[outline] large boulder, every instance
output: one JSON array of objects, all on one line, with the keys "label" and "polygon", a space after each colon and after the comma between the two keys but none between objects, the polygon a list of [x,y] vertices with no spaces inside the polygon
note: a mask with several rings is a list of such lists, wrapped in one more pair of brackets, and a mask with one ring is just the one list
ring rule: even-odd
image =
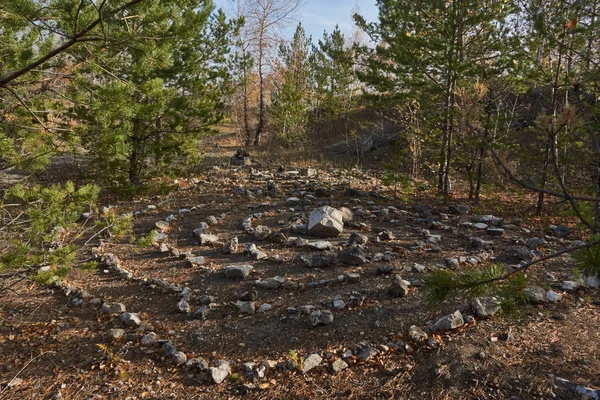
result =
[{"label": "large boulder", "polygon": [[308,233],[314,236],[321,237],[338,237],[343,231],[343,214],[338,210],[329,206],[324,206],[315,210],[311,213],[308,228]]}]

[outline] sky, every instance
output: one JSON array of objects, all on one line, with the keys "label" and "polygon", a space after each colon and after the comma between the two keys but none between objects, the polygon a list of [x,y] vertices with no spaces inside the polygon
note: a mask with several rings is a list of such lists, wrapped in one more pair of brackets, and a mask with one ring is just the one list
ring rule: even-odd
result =
[{"label": "sky", "polygon": [[[353,22],[351,17],[353,9],[358,5],[361,14],[369,22],[375,21],[378,15],[377,8],[375,4],[375,0],[306,0],[306,3],[298,13],[297,17],[302,24],[307,34],[312,36],[315,42],[322,37],[325,29],[330,34],[338,23],[342,32],[348,35],[352,34],[353,26]],[[226,11],[229,9],[228,0],[215,0],[216,6],[222,8]],[[287,37],[291,38],[297,24],[291,24],[287,30]]]}]

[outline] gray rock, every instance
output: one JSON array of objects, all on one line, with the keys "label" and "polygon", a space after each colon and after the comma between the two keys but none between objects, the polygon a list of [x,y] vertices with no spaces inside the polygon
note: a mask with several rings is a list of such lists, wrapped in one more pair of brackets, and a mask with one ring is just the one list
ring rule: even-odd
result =
[{"label": "gray rock", "polygon": [[209,234],[200,234],[199,237],[201,246],[202,245],[215,244],[219,243],[219,237],[215,235]]},{"label": "gray rock", "polygon": [[450,269],[454,269],[460,267],[460,260],[457,258],[445,258],[444,261],[446,267]]},{"label": "gray rock", "polygon": [[102,304],[102,299],[100,298],[92,298],[91,300],[90,298],[89,304],[94,306],[98,306]]},{"label": "gray rock", "polygon": [[555,225],[549,225],[549,230],[552,235],[561,238],[569,237],[570,231],[569,227],[560,225],[559,226]]},{"label": "gray rock", "polygon": [[512,262],[517,263],[521,261],[529,261],[533,259],[533,255],[531,251],[527,247],[523,246],[510,246],[500,257],[507,262]]},{"label": "gray rock", "polygon": [[263,303],[260,307],[258,311],[258,312],[263,313],[271,310],[272,309],[272,305],[267,303]]},{"label": "gray rock", "polygon": [[394,240],[395,238],[395,236],[392,231],[386,229],[378,233],[378,238],[383,241],[387,241]]},{"label": "gray rock", "polygon": [[209,226],[206,222],[201,222],[199,228],[197,228],[193,231],[193,235],[197,237],[200,237],[201,234],[205,233]]},{"label": "gray rock", "polygon": [[302,200],[296,197],[291,197],[286,200],[286,206],[291,207],[297,206],[301,204],[302,202]]},{"label": "gray rock", "polygon": [[368,237],[365,235],[359,233],[353,232],[350,236],[348,244],[351,245],[357,244],[362,245],[366,245],[368,242]]},{"label": "gray rock", "polygon": [[433,333],[446,331],[456,329],[464,325],[464,320],[462,315],[459,310],[451,314],[446,316],[442,318],[435,323],[431,329]]},{"label": "gray rock", "polygon": [[600,400],[600,390],[596,390],[592,388],[579,385],[565,379],[557,377],[556,379],[556,383],[560,391],[558,393],[558,398],[569,399],[596,400]]},{"label": "gray rock", "polygon": [[500,228],[488,228],[486,231],[487,234],[494,236],[502,236],[504,233],[504,229]]},{"label": "gray rock", "polygon": [[343,223],[343,215],[340,211],[329,206],[324,206],[315,210],[311,213],[308,228],[308,233],[314,236],[323,237],[338,237],[343,231],[344,224]]},{"label": "gray rock", "polygon": [[558,302],[560,301],[562,296],[558,293],[553,290],[549,290],[546,294],[546,298],[549,302],[554,303]]},{"label": "gray rock", "polygon": [[342,219],[343,223],[347,223],[352,221],[354,217],[354,216],[353,212],[347,207],[342,207],[338,210],[340,211],[342,215]]},{"label": "gray rock", "polygon": [[233,237],[235,238],[232,238],[226,242],[223,248],[223,253],[228,254],[234,254],[238,252],[239,246],[239,241],[237,237]]},{"label": "gray rock", "polygon": [[302,368],[302,373],[306,373],[320,365],[322,361],[322,357],[318,354],[317,353],[313,353],[306,356],[303,361]]},{"label": "gray rock", "polygon": [[323,325],[329,325],[333,323],[334,319],[333,313],[329,310],[317,310],[312,312],[309,317],[309,321],[312,326]]},{"label": "gray rock", "polygon": [[187,358],[186,354],[180,351],[178,351],[172,355],[171,358],[174,365],[180,365],[184,364],[187,360]]},{"label": "gray rock", "polygon": [[392,273],[394,270],[394,266],[389,264],[385,264],[387,265],[381,265],[377,267],[377,273],[381,275],[386,275]]},{"label": "gray rock", "polygon": [[163,232],[163,233],[168,230],[169,227],[169,223],[165,221],[158,221],[155,223],[155,227],[157,228],[159,232]]},{"label": "gray rock", "polygon": [[206,223],[207,221],[208,225],[217,225],[218,223],[218,219],[213,215],[207,217]]},{"label": "gray rock", "polygon": [[177,303],[177,310],[182,313],[186,313],[186,314],[190,312],[190,305],[184,298]]},{"label": "gray rock", "polygon": [[120,314],[126,311],[126,308],[124,304],[120,303],[112,304],[104,303],[102,306],[101,311],[106,314]]},{"label": "gray rock", "polygon": [[361,278],[361,275],[358,273],[350,273],[345,276],[349,284],[350,283],[359,283]]},{"label": "gray rock", "polygon": [[255,284],[259,287],[265,289],[271,290],[275,290],[279,288],[285,281],[285,279],[281,277],[277,276],[275,277],[270,279],[266,281],[256,281]]},{"label": "gray rock", "polygon": [[129,313],[128,312],[121,314],[121,319],[126,326],[139,326],[141,323],[141,321],[137,314],[133,313]]},{"label": "gray rock", "polygon": [[208,369],[209,375],[213,382],[217,384],[221,383],[230,375],[231,371],[230,363],[224,360],[218,360],[215,364],[215,366]]},{"label": "gray rock", "polygon": [[327,241],[320,240],[318,241],[309,242],[307,246],[308,248],[320,251],[330,250],[334,250],[336,248],[335,247],[332,243]]},{"label": "gray rock", "polygon": [[206,261],[205,257],[201,256],[196,256],[198,257],[192,257],[187,259],[186,261],[189,267],[203,267],[206,262]]},{"label": "gray rock", "polygon": [[236,266],[229,266],[224,268],[223,271],[227,278],[232,279],[242,280],[249,276],[249,275],[253,269],[253,267],[249,265],[240,265]]},{"label": "gray rock", "polygon": [[358,362],[359,361],[367,361],[378,354],[377,350],[371,346],[367,345],[363,343],[360,343],[355,346],[354,351],[355,356]]},{"label": "gray rock", "polygon": [[578,290],[581,286],[580,282],[576,281],[563,281],[561,285],[561,289],[568,292],[574,292]]},{"label": "gray rock", "polygon": [[332,368],[334,372],[339,372],[347,368],[348,366],[348,364],[344,361],[341,359],[336,359],[332,364]]},{"label": "gray rock", "polygon": [[177,353],[177,351],[178,351],[176,347],[172,342],[168,341],[158,341],[161,346],[166,356],[170,357]]},{"label": "gray rock", "polygon": [[533,238],[528,239],[525,245],[528,249],[532,250],[536,250],[543,246],[547,245],[549,243],[545,240],[540,238],[535,237]]},{"label": "gray rock", "polygon": [[311,268],[317,268],[328,267],[334,264],[337,258],[337,254],[334,252],[326,251],[322,253],[313,254],[309,256],[303,256],[302,259],[304,261],[305,265]]},{"label": "gray rock", "polygon": [[450,205],[448,211],[453,214],[463,215],[469,213],[470,209],[470,206],[466,205]]},{"label": "gray rock", "polygon": [[254,315],[256,311],[256,305],[254,301],[239,301],[235,304],[240,312],[246,314],[250,315]]},{"label": "gray rock", "polygon": [[404,281],[400,275],[397,274],[393,276],[392,285],[388,290],[388,294],[393,297],[403,297],[409,294],[409,289],[408,284]]},{"label": "gray rock", "polygon": [[118,339],[125,335],[125,331],[122,329],[118,329],[110,329],[109,332],[110,337],[114,339]]},{"label": "gray rock", "polygon": [[484,223],[480,222],[478,223],[473,224],[473,225],[474,228],[480,230],[486,230],[488,229],[488,225]]},{"label": "gray rock", "polygon": [[206,371],[209,367],[208,362],[205,360],[201,358],[192,358],[185,362],[184,367],[185,368],[189,370],[194,369],[200,371]]},{"label": "gray rock", "polygon": [[367,262],[364,252],[361,247],[357,246],[352,246],[342,251],[338,256],[338,261],[343,264],[352,265],[361,265]]},{"label": "gray rock", "polygon": [[477,298],[472,300],[471,307],[476,316],[480,318],[486,318],[492,316],[498,312],[501,308],[501,302],[497,298],[493,297],[487,297],[485,298]]},{"label": "gray rock", "polygon": [[314,310],[315,312],[316,307],[312,305],[304,305],[297,308],[298,313],[299,312],[306,315],[310,315]]},{"label": "gray rock", "polygon": [[412,341],[418,343],[427,341],[428,337],[427,333],[426,333],[420,328],[414,325],[413,325],[409,328],[408,333],[408,339]]},{"label": "gray rock", "polygon": [[141,345],[146,347],[150,347],[153,346],[156,342],[157,338],[157,334],[153,332],[150,332],[142,337],[140,340]]},{"label": "gray rock", "polygon": [[259,225],[254,228],[250,229],[249,232],[255,239],[261,241],[266,239],[272,234],[272,230],[268,227],[263,225]]},{"label": "gray rock", "polygon": [[208,306],[204,305],[200,307],[195,311],[194,310],[193,316],[194,318],[202,320],[206,320],[210,311],[210,309]]},{"label": "gray rock", "polygon": [[547,301],[546,294],[546,290],[542,288],[537,286],[532,286],[534,287],[528,287],[524,289],[524,292],[528,299],[530,303],[535,304],[545,304]]}]

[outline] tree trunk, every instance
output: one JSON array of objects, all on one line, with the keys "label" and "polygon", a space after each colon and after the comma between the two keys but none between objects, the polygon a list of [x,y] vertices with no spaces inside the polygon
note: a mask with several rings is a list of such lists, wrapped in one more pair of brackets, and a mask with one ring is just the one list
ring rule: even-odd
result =
[{"label": "tree trunk", "polygon": [[263,45],[262,40],[259,46],[258,72],[259,78],[259,107],[258,124],[255,132],[254,145],[257,146],[259,145],[261,141],[264,128],[265,120],[264,88],[263,65]]}]

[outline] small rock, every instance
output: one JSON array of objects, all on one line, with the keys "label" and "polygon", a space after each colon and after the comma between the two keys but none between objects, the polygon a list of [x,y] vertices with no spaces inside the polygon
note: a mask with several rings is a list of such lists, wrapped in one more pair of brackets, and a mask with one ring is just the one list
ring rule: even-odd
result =
[{"label": "small rock", "polygon": [[348,366],[348,364],[344,361],[341,359],[336,359],[332,364],[332,368],[334,372],[339,372],[347,368]]},{"label": "small rock", "polygon": [[530,303],[535,304],[545,304],[547,301],[546,294],[546,290],[542,288],[537,286],[532,286],[534,287],[529,287],[524,289],[524,292],[528,299]]},{"label": "small rock", "polygon": [[409,328],[408,332],[408,336],[411,341],[418,343],[427,341],[428,337],[427,333],[426,333],[420,328],[414,325],[413,325]]},{"label": "small rock", "polygon": [[377,273],[380,275],[386,275],[392,273],[394,270],[394,266],[389,264],[385,264],[387,265],[381,265],[377,267]]},{"label": "small rock", "polygon": [[402,279],[400,275],[396,274],[393,278],[392,284],[387,293],[393,297],[403,297],[409,294],[409,288],[407,282]]},{"label": "small rock", "polygon": [[362,245],[366,245],[368,242],[368,237],[365,235],[355,232],[353,232],[350,236],[348,244],[351,245],[357,244]]},{"label": "small rock", "polygon": [[298,313],[299,312],[306,315],[309,315],[315,311],[316,307],[312,305],[303,305],[297,308]]},{"label": "small rock", "polygon": [[272,309],[272,305],[267,303],[263,303],[260,307],[258,312],[263,313],[271,310]]},{"label": "small rock", "polygon": [[172,355],[171,358],[174,365],[180,365],[184,364],[187,360],[187,358],[186,354],[180,351],[178,351]]},{"label": "small rock", "polygon": [[251,301],[237,301],[236,305],[241,313],[247,314],[250,315],[254,315],[256,311],[256,306],[255,302]]},{"label": "small rock", "polygon": [[309,321],[312,326],[323,325],[329,325],[333,323],[334,319],[333,313],[329,310],[317,310],[312,312],[309,317]]},{"label": "small rock", "polygon": [[315,254],[310,255],[312,256],[306,257],[301,257],[307,267],[316,268],[328,267],[335,263],[337,256],[336,252],[324,251],[326,252]]},{"label": "small rock", "polygon": [[340,211],[329,206],[324,206],[313,211],[310,216],[308,227],[308,231],[311,235],[321,237],[335,237],[342,233],[344,224],[343,221],[343,215]]},{"label": "small rock", "polygon": [[142,337],[140,340],[141,345],[147,347],[149,347],[153,346],[156,342],[157,337],[157,333],[151,332]]},{"label": "small rock", "polygon": [[250,273],[253,269],[253,267],[249,265],[241,265],[237,266],[229,266],[224,268],[223,271],[227,278],[232,279],[242,280],[249,276]]},{"label": "small rock", "polygon": [[371,346],[367,345],[363,343],[360,343],[355,346],[354,351],[355,356],[358,362],[359,361],[367,361],[379,353],[378,352],[377,350]]},{"label": "small rock", "polygon": [[219,384],[221,383],[230,375],[231,371],[230,363],[224,360],[219,360],[215,363],[215,367],[211,367],[208,369],[210,377],[214,383]]},{"label": "small rock", "polygon": [[126,308],[124,304],[120,303],[113,304],[111,305],[107,303],[103,303],[101,311],[106,314],[120,314],[126,311]]},{"label": "small rock", "polygon": [[199,235],[200,243],[202,245],[215,244],[219,243],[219,237],[215,235],[203,233]]},{"label": "small rock", "polygon": [[122,329],[110,329],[109,331],[110,337],[114,339],[118,339],[125,335],[125,331]]},{"label": "small rock", "polygon": [[223,248],[223,253],[228,254],[234,254],[238,252],[239,246],[239,241],[237,237],[233,237],[235,238],[232,238],[226,242]]},{"label": "small rock", "polygon": [[155,227],[157,228],[159,232],[163,233],[168,230],[169,226],[169,222],[163,221],[159,221],[155,223]]},{"label": "small rock", "polygon": [[207,319],[210,309],[208,306],[204,305],[200,307],[193,313],[193,317],[197,319],[203,320]]},{"label": "small rock", "polygon": [[472,300],[471,307],[476,316],[480,318],[486,318],[492,316],[496,313],[501,309],[501,303],[497,298],[493,297],[487,297],[485,298],[477,298]]},{"label": "small rock", "polygon": [[184,298],[177,303],[177,310],[182,313],[186,313],[186,314],[190,312],[190,305]]},{"label": "small rock", "polygon": [[552,290],[549,290],[546,294],[546,298],[549,302],[554,303],[555,303],[560,301],[562,296],[558,293]]},{"label": "small rock", "polygon": [[257,240],[261,241],[266,239],[272,234],[272,230],[268,227],[263,225],[259,225],[254,228],[251,229],[249,233]]},{"label": "small rock", "polygon": [[338,261],[343,264],[352,265],[361,265],[367,262],[364,252],[361,247],[357,246],[352,246],[342,251],[338,256]]},{"label": "small rock", "polygon": [[462,315],[459,310],[451,314],[446,316],[442,318],[435,323],[431,329],[434,333],[438,332],[442,332],[450,330],[456,329],[464,325],[464,320]]},{"label": "small rock", "polygon": [[201,256],[197,256],[199,257],[192,257],[187,259],[187,262],[188,266],[193,267],[203,267],[206,262],[206,261],[205,257]]},{"label": "small rock", "polygon": [[137,314],[133,313],[130,313],[126,312],[121,315],[121,319],[126,326],[139,326],[141,323],[141,321]]},{"label": "small rock", "polygon": [[353,219],[354,215],[352,211],[347,207],[342,207],[338,210],[341,212],[342,216],[342,221],[345,223],[351,222]]},{"label": "small rock", "polygon": [[313,353],[306,356],[303,361],[302,370],[303,373],[306,373],[320,365],[322,361],[322,357],[318,354],[317,353]]}]

